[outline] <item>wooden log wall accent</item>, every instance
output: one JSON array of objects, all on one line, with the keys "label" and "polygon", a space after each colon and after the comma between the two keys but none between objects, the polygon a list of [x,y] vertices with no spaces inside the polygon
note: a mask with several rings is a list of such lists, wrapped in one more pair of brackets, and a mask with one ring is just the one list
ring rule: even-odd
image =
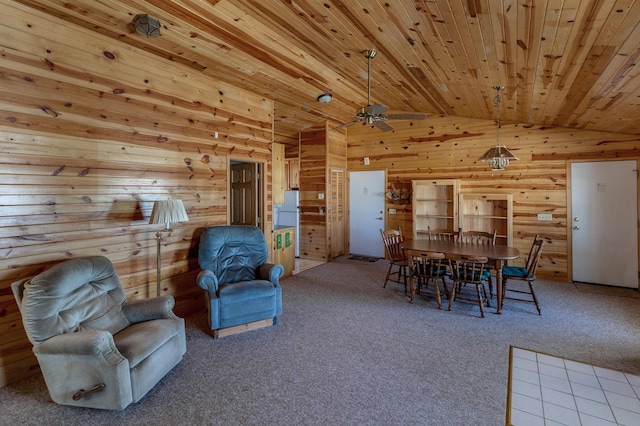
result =
[{"label": "wooden log wall accent", "polygon": [[[156,232],[162,227],[147,224],[154,200],[172,198],[184,201],[190,222],[173,224],[174,231],[162,241],[162,292],[176,297],[176,312],[181,316],[204,308],[202,292],[195,283],[198,239],[203,227],[227,224],[227,181],[229,158],[263,162],[270,182],[273,129],[273,101],[215,81],[176,62],[163,61],[154,56],[18,4],[5,1],[0,19],[0,147],[0,246],[0,386],[37,373],[37,363],[23,329],[18,308],[10,291],[11,282],[33,275],[58,262],[80,256],[105,255],[114,263],[129,300],[156,296]],[[267,210],[271,212],[271,183],[266,196]],[[266,219],[265,229],[272,229],[270,214]]]},{"label": "wooden log wall accent", "polygon": [[[394,132],[382,132],[371,126],[351,126],[348,132],[348,162],[350,170],[387,170],[387,190],[407,188],[412,179],[460,179],[460,190],[470,190],[489,193],[513,193],[513,244],[524,253],[528,253],[534,235],[539,234],[547,240],[538,272],[541,277],[564,281],[568,279],[568,256],[569,252],[567,218],[567,162],[573,160],[640,159],[640,140],[635,136],[601,132],[503,123],[500,132],[500,139],[520,160],[511,162],[506,171],[493,172],[484,164],[476,161],[485,151],[496,143],[496,131],[494,122],[449,116],[430,116],[426,121],[406,122],[393,122]],[[386,198],[386,209],[396,209],[397,215],[386,215],[386,228],[400,227],[406,235],[412,235],[411,199],[395,202]],[[537,221],[537,213],[551,213],[554,220],[547,222]],[[370,157],[370,166],[364,166],[363,157]]]}]

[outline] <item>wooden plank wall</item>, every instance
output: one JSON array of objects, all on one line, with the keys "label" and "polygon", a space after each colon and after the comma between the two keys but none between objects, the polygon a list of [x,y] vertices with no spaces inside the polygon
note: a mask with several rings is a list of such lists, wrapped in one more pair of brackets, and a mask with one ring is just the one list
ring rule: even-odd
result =
[{"label": "wooden plank wall", "polygon": [[[331,226],[330,219],[332,215],[331,170],[346,170],[347,165],[346,158],[347,141],[345,131],[330,131],[337,123],[326,121],[303,131],[299,133],[300,173],[300,236],[299,240],[301,257],[315,260],[326,261],[331,260]],[[323,199],[319,198],[322,193]]]},{"label": "wooden plank wall", "polygon": [[[212,80],[177,63],[166,61],[92,32],[11,2],[5,3],[0,18],[0,147],[0,386],[37,373],[37,364],[22,328],[20,315],[10,290],[11,282],[37,273],[62,260],[84,255],[105,255],[113,261],[129,300],[156,296],[156,244],[154,235],[162,226],[147,225],[154,199],[183,199],[190,221],[173,225],[174,233],[162,241],[162,294],[173,294],[177,301],[176,311],[180,316],[205,308],[201,290],[196,286],[198,238],[203,227],[227,223],[227,167],[230,157],[267,164],[267,181],[271,182],[271,145],[273,138],[273,101]],[[271,212],[271,183],[267,187],[267,210]],[[264,229],[272,229],[270,213]]]},{"label": "wooden plank wall", "polygon": [[[382,132],[370,126],[351,126],[348,131],[348,162],[350,170],[387,170],[387,186],[390,191],[393,185],[404,190],[412,179],[461,179],[460,190],[513,194],[513,244],[523,252],[528,253],[534,234],[541,234],[547,241],[539,268],[539,276],[565,281],[568,277],[568,256],[569,250],[567,224],[567,162],[573,160],[640,159],[639,137],[612,133],[523,125],[503,124],[500,133],[500,140],[519,157],[519,161],[513,161],[506,171],[493,172],[484,164],[476,161],[487,149],[496,143],[496,131],[494,122],[449,116],[430,116],[425,121],[407,122],[393,122],[394,132]],[[397,215],[386,215],[386,228],[394,228],[400,226],[405,234],[412,235],[411,200],[396,203],[386,198],[386,208],[396,209]],[[537,213],[551,213],[554,219],[549,222],[537,221]],[[370,157],[370,166],[364,166],[363,157]]]},{"label": "wooden plank wall", "polygon": [[[328,120],[327,125],[327,175],[326,180],[327,184],[326,191],[326,213],[328,244],[328,260],[339,254],[344,254],[346,251],[345,245],[346,237],[346,211],[345,207],[346,201],[345,195],[346,191],[347,157],[347,135],[346,131],[331,131],[331,128],[339,124]],[[343,171],[342,175],[336,175],[332,180],[332,173],[337,170]]]},{"label": "wooden plank wall", "polygon": [[306,129],[299,134],[300,175],[300,257],[314,260],[327,261],[329,254],[327,248],[328,247],[326,218],[327,198],[319,199],[319,194],[326,194],[327,186],[327,127],[325,122],[316,126]]}]

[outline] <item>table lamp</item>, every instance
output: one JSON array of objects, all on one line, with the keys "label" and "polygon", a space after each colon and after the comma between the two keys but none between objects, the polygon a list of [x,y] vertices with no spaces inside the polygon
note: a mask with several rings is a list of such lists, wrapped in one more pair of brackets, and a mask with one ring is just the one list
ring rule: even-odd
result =
[{"label": "table lamp", "polygon": [[157,250],[157,296],[160,296],[161,278],[161,248],[162,232],[173,232],[169,225],[174,222],[185,222],[189,221],[186,211],[183,204],[182,200],[161,200],[154,202],[153,209],[150,218],[149,224],[165,224],[165,230],[156,232]]}]

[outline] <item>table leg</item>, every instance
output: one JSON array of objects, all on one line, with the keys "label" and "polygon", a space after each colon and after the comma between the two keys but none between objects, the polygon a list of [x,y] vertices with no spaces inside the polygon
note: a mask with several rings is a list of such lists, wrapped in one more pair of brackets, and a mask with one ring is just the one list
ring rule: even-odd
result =
[{"label": "table leg", "polygon": [[495,263],[496,273],[496,298],[497,308],[496,313],[501,315],[501,311],[502,303],[501,304],[502,297],[502,273],[503,261],[498,259]]}]

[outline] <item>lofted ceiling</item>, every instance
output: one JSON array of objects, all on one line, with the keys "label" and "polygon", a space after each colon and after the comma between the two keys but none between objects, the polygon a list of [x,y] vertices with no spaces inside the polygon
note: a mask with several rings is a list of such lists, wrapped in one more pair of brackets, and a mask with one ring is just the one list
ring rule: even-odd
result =
[{"label": "lofted ceiling", "polygon": [[[275,141],[296,145],[298,131],[330,117],[346,123],[367,101],[367,60],[363,51],[376,48],[378,54],[372,61],[371,99],[390,107],[390,112],[424,112],[430,115],[448,115],[495,120],[494,86],[503,86],[500,116],[503,122],[597,130],[640,135],[640,69],[636,64],[640,55],[640,0],[182,0],[15,0],[21,3],[187,66],[223,82],[230,83],[275,100]],[[161,20],[161,37],[148,39],[135,33],[131,22],[135,14],[148,13]],[[334,96],[328,105],[315,100],[324,91]]]}]

